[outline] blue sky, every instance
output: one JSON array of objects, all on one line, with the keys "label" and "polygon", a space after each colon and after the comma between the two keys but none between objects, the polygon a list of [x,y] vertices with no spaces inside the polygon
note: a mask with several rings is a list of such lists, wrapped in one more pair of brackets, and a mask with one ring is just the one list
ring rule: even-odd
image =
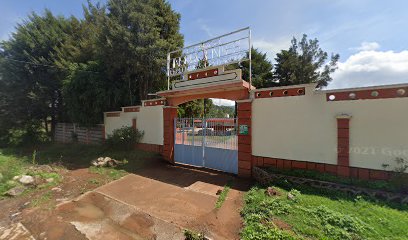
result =
[{"label": "blue sky", "polygon": [[[291,0],[287,1],[279,0],[230,0],[226,1],[206,0],[171,0],[172,7],[182,15],[181,22],[181,31],[185,37],[186,45],[190,44],[243,27],[250,26],[252,30],[254,46],[267,53],[272,61],[277,51],[288,47],[293,36],[300,37],[304,32],[310,37],[319,39],[321,47],[328,52],[340,53],[339,70],[333,75],[334,81],[328,88],[340,88],[408,82],[408,1],[398,0],[338,0],[334,1],[322,0]],[[33,11],[40,12],[46,7],[50,9],[57,14],[82,16],[82,6],[86,0],[2,0],[0,4],[0,39],[7,39],[17,23],[22,21],[29,12]]]}]

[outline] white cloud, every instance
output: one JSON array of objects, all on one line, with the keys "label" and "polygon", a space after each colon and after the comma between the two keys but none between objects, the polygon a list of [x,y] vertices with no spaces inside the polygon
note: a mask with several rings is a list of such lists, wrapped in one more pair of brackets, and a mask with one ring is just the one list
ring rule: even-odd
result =
[{"label": "white cloud", "polygon": [[291,42],[291,38],[282,38],[275,40],[271,41],[263,39],[257,39],[253,40],[253,47],[258,49],[267,54],[268,58],[272,61],[273,61],[277,53],[278,53],[282,50],[287,49],[290,47]]},{"label": "white cloud", "polygon": [[362,42],[360,46],[355,48],[351,48],[351,50],[364,51],[371,51],[378,50],[380,48],[380,44],[376,42]]},{"label": "white cloud", "polygon": [[235,102],[230,100],[222,99],[218,99],[212,98],[213,103],[218,106],[235,106]]},{"label": "white cloud", "polygon": [[338,70],[333,75],[333,80],[327,88],[332,89],[371,86],[404,83],[408,83],[408,50],[399,52],[389,51],[362,51],[350,56],[345,62],[340,62]]}]

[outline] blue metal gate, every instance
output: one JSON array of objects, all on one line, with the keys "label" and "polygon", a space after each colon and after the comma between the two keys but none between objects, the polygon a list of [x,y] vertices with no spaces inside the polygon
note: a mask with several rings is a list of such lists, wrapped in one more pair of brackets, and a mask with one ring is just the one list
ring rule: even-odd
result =
[{"label": "blue metal gate", "polygon": [[175,135],[175,147],[174,154],[175,162],[190,165],[209,168],[236,174],[238,173],[238,149],[237,126],[237,120],[233,118],[177,118],[174,123]]}]

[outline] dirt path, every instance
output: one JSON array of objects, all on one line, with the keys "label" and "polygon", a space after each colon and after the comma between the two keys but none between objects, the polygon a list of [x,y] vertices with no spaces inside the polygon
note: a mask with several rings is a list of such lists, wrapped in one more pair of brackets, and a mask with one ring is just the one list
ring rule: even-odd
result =
[{"label": "dirt path", "polygon": [[[59,187],[61,191],[52,193],[51,199],[40,207],[32,207],[26,203],[39,196],[48,190],[19,198],[3,200],[0,205],[0,227],[6,223],[10,226],[21,223],[35,239],[157,239],[183,239],[182,233],[183,229],[188,229],[203,232],[214,239],[239,239],[239,233],[241,226],[241,219],[239,213],[242,206],[242,195],[250,183],[230,175],[217,172],[171,165],[166,164],[159,160],[152,160],[145,167],[121,179],[99,187],[93,182],[105,183],[106,179],[98,174],[89,173],[88,169],[79,169],[67,172],[64,176],[64,181]],[[234,184],[226,200],[220,209],[216,209],[217,193],[231,180]],[[14,211],[20,214],[12,217]]]},{"label": "dirt path", "polygon": [[[51,237],[56,229],[60,229],[76,239],[86,239],[77,230],[68,224],[63,223],[55,214],[54,210],[55,206],[64,202],[68,202],[76,198],[86,192],[92,190],[109,181],[106,177],[94,173],[90,173],[87,167],[70,171],[66,170],[59,172],[63,179],[61,183],[55,186],[58,190],[52,191],[53,186],[45,189],[38,189],[22,195],[18,197],[5,199],[0,201],[0,232],[9,232],[7,236],[0,235],[0,240],[13,238],[10,236],[15,236],[15,239],[29,239],[27,238],[18,238],[21,234],[21,223],[27,232],[24,236],[30,233],[37,239],[44,239],[47,231]],[[35,205],[36,201],[39,204]]]}]

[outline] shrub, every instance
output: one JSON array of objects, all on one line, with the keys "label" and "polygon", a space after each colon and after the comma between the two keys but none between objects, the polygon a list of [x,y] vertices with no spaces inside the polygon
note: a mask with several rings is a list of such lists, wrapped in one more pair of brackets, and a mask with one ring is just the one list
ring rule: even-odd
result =
[{"label": "shrub", "polygon": [[397,165],[394,170],[391,177],[390,182],[396,189],[397,190],[404,193],[408,193],[408,173],[405,172],[408,170],[408,161],[402,158],[396,158],[395,160]]},{"label": "shrub", "polygon": [[106,141],[106,143],[109,147],[117,149],[124,149],[128,150],[134,148],[135,144],[139,143],[143,136],[144,136],[144,132],[136,129],[132,127],[121,127],[123,128],[113,130],[113,134],[109,135]]}]

